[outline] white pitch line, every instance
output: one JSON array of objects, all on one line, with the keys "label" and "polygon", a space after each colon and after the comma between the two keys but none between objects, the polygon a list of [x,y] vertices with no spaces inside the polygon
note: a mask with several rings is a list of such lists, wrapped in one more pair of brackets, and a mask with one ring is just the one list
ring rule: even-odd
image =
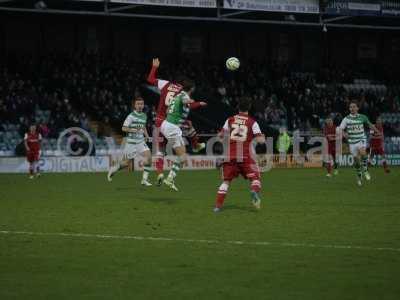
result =
[{"label": "white pitch line", "polygon": [[212,240],[198,239],[171,238],[163,237],[148,237],[129,235],[92,234],[84,233],[53,233],[39,232],[17,231],[6,231],[2,230],[0,234],[7,235],[18,235],[41,236],[69,237],[78,238],[107,239],[132,240],[157,241],[176,242],[196,243],[213,244],[247,245],[254,246],[288,247],[307,248],[345,249],[351,249],[362,250],[379,251],[400,252],[400,248],[386,247],[375,247],[352,245],[317,244],[309,243],[276,242],[269,242],[235,241]]}]

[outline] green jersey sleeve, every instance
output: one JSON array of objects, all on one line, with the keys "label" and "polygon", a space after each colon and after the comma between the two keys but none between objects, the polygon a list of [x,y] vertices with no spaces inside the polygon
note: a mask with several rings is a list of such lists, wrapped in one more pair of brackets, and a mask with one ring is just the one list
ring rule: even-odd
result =
[{"label": "green jersey sleeve", "polygon": [[368,125],[369,126],[372,124],[367,116],[362,114],[361,116],[364,124]]}]

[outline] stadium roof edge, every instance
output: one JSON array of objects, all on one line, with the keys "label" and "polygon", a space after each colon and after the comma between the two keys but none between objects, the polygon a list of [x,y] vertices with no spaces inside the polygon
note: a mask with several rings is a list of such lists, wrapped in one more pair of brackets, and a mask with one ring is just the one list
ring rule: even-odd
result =
[{"label": "stadium roof edge", "polygon": [[146,19],[159,19],[183,21],[201,21],[216,22],[254,24],[265,24],[291,26],[316,27],[338,28],[361,29],[383,30],[400,31],[400,26],[374,25],[355,24],[333,23],[334,21],[348,19],[355,16],[341,16],[324,19],[322,18],[323,14],[316,14],[321,17],[319,20],[314,22],[306,21],[289,21],[283,20],[261,19],[237,18],[233,18],[230,16],[240,15],[247,13],[252,13],[249,11],[242,11],[235,13],[231,13],[223,14],[218,11],[218,15],[214,17],[166,15],[162,15],[146,13],[134,13],[120,12],[121,10],[139,7],[141,5],[130,5],[119,8],[108,8],[104,7],[104,10],[95,11],[89,10],[55,9],[43,9],[19,7],[0,6],[0,12],[34,13],[41,14],[55,14],[78,15],[131,18]]}]

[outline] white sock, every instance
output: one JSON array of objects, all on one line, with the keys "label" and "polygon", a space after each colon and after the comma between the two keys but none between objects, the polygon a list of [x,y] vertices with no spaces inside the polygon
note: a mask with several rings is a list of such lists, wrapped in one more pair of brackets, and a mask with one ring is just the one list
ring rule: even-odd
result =
[{"label": "white sock", "polygon": [[150,167],[148,166],[144,166],[144,168],[142,178],[143,181],[147,181],[149,176],[150,171]]}]

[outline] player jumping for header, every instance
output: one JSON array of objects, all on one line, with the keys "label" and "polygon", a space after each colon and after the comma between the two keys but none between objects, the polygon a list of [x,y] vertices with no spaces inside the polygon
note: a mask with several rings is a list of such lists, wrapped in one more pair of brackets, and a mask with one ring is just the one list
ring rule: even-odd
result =
[{"label": "player jumping for header", "polygon": [[[160,91],[160,97],[157,109],[157,113],[155,123],[155,130],[153,138],[153,143],[157,148],[156,170],[158,175],[157,180],[157,184],[160,186],[164,178],[163,172],[164,170],[164,155],[163,153],[165,145],[164,140],[160,135],[160,128],[167,115],[167,111],[172,99],[178,95],[182,90],[183,86],[182,85],[183,78],[176,83],[165,80],[159,79],[156,77],[160,62],[158,58],[154,58],[152,62],[152,67],[147,79],[150,84],[156,86]],[[196,131],[191,122],[185,118],[185,120],[179,124],[185,136],[189,137],[192,145],[193,152],[198,152],[205,148],[205,143],[199,143],[199,139]],[[208,105],[204,102],[195,102],[189,105],[191,110]]]},{"label": "player jumping for header", "polygon": [[[178,191],[178,189],[175,185],[175,180],[177,173],[185,162],[186,160],[186,147],[182,135],[181,124],[185,122],[190,110],[190,106],[196,102],[190,98],[195,88],[192,80],[186,79],[182,81],[182,91],[169,102],[166,119],[161,123],[161,132],[172,145],[172,147],[176,155],[176,159],[170,172],[167,178],[162,181],[173,190]],[[200,104],[205,102],[197,102]]]},{"label": "player jumping for header", "polygon": [[150,186],[152,185],[148,180],[151,164],[151,153],[146,143],[146,139],[149,137],[146,129],[147,117],[143,111],[144,105],[144,100],[139,97],[132,101],[133,112],[128,115],[123,124],[122,131],[127,133],[126,142],[123,151],[123,156],[117,160],[116,164],[112,166],[109,170],[107,177],[109,181],[112,181],[112,176],[118,171],[128,166],[128,160],[132,159],[141,154],[144,158],[144,169],[141,184],[145,186]]},{"label": "player jumping for header", "polygon": [[339,127],[340,133],[344,135],[347,139],[349,145],[350,151],[354,158],[355,166],[357,173],[357,183],[360,187],[362,185],[362,181],[363,175],[367,181],[371,180],[371,177],[368,171],[368,156],[366,150],[366,141],[365,124],[369,127],[374,131],[378,131],[376,127],[370,122],[367,116],[358,113],[358,105],[355,101],[351,101],[349,106],[350,114],[345,117],[342,121]]},{"label": "player jumping for header", "polygon": [[254,119],[250,117],[248,113],[250,106],[250,99],[246,97],[240,99],[238,104],[239,114],[233,116],[227,119],[220,134],[221,137],[228,136],[229,140],[229,157],[222,165],[223,181],[218,190],[215,205],[214,212],[219,212],[222,208],[231,181],[235,178],[241,175],[246,179],[250,179],[250,187],[252,202],[255,208],[260,209],[261,205],[261,200],[259,194],[261,189],[260,174],[259,168],[251,156],[250,149],[252,141],[255,137],[257,143],[265,143],[265,137],[262,133],[258,124]]}]

